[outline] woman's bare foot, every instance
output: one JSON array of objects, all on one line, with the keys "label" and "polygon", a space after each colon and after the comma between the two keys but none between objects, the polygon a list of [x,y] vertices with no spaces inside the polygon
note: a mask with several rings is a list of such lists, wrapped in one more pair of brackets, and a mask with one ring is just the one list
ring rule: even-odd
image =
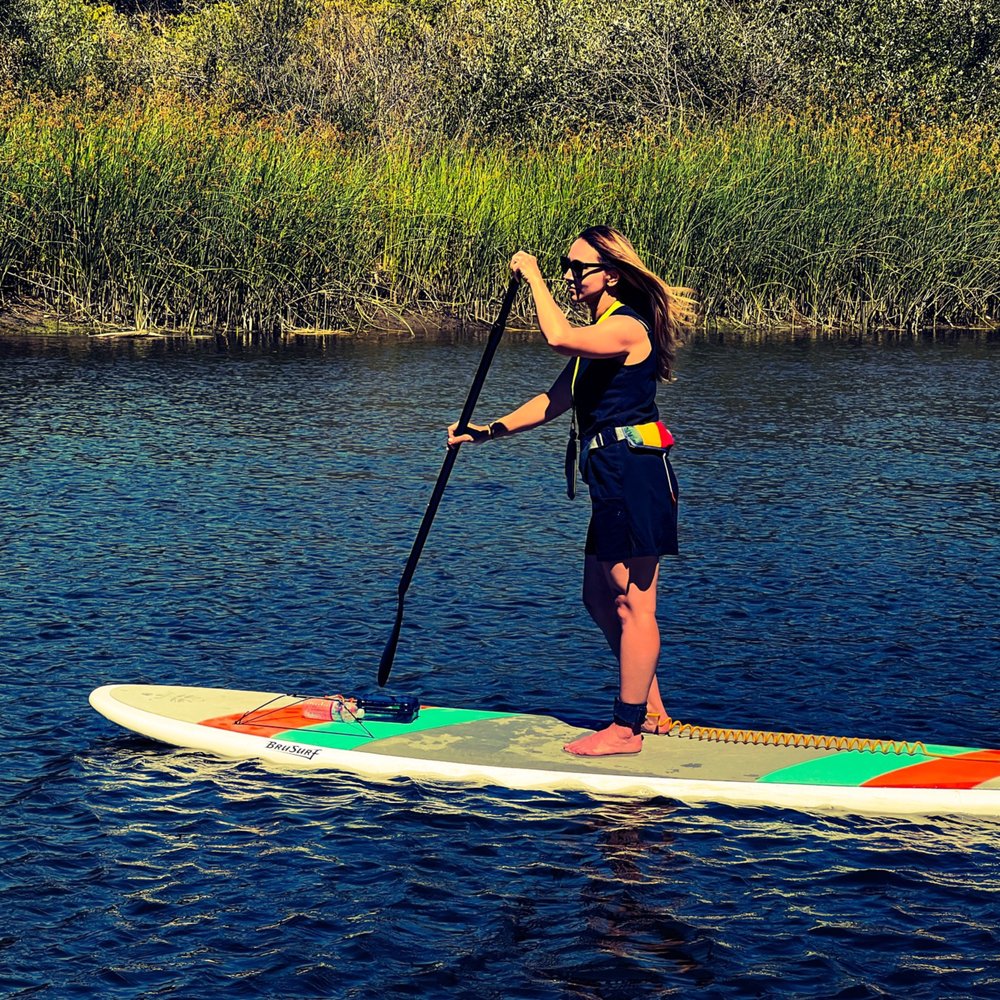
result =
[{"label": "woman's bare foot", "polygon": [[642,748],[642,736],[634,734],[630,728],[612,723],[607,728],[587,735],[564,746],[564,751],[581,756],[598,756],[639,753]]}]

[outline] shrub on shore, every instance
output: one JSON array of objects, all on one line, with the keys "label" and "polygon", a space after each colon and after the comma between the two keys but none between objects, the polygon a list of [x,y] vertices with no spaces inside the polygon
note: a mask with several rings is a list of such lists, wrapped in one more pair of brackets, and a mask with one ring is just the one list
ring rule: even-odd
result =
[{"label": "shrub on shore", "polygon": [[301,121],[323,121],[359,138],[446,138],[482,141],[515,140],[537,145],[585,132],[621,131],[736,117],[774,107],[790,111],[861,108],[918,123],[946,118],[996,120],[1000,114],[1000,9],[993,0],[805,0],[790,4],[764,0],[634,0],[626,5],[613,0],[188,0],[176,6],[134,2],[127,11],[88,0],[23,0],[0,19],[0,73],[22,90],[106,99],[140,86],[147,92],[208,98],[251,113],[294,113]]}]

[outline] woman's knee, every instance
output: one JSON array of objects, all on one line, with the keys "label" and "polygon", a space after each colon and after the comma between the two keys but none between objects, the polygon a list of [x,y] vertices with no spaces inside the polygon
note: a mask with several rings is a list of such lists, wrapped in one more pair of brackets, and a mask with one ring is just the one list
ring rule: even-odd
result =
[{"label": "woman's knee", "polygon": [[615,607],[615,612],[620,623],[623,627],[630,623],[635,617],[635,610],[628,598],[628,594],[620,594],[616,596],[614,603]]},{"label": "woman's knee", "polygon": [[651,616],[655,617],[658,572],[657,561],[652,559],[640,559],[630,563],[617,564],[608,571],[617,615],[623,623],[640,618]]},{"label": "woman's knee", "polygon": [[656,611],[655,600],[650,600],[649,595],[639,591],[631,587],[627,592],[617,594],[614,601],[615,612],[622,627],[644,622],[648,623],[656,621]]}]

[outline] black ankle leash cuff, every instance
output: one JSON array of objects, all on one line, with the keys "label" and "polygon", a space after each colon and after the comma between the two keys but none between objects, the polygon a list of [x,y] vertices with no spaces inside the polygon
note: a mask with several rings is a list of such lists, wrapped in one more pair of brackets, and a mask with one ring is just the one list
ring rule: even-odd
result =
[{"label": "black ankle leash cuff", "polygon": [[615,697],[613,719],[615,724],[628,727],[636,734],[640,733],[647,711],[647,703],[635,704],[626,703]]}]

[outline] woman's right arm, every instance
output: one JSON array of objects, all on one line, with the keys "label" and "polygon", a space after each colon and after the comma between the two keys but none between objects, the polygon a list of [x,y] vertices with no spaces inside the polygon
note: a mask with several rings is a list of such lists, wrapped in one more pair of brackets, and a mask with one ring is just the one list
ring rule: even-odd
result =
[{"label": "woman's right arm", "polygon": [[487,425],[469,425],[469,433],[456,437],[454,433],[458,423],[450,425],[448,429],[448,446],[466,443],[476,443],[529,430],[549,422],[568,410],[572,404],[571,383],[575,358],[567,364],[549,390],[534,397],[513,411]]}]

